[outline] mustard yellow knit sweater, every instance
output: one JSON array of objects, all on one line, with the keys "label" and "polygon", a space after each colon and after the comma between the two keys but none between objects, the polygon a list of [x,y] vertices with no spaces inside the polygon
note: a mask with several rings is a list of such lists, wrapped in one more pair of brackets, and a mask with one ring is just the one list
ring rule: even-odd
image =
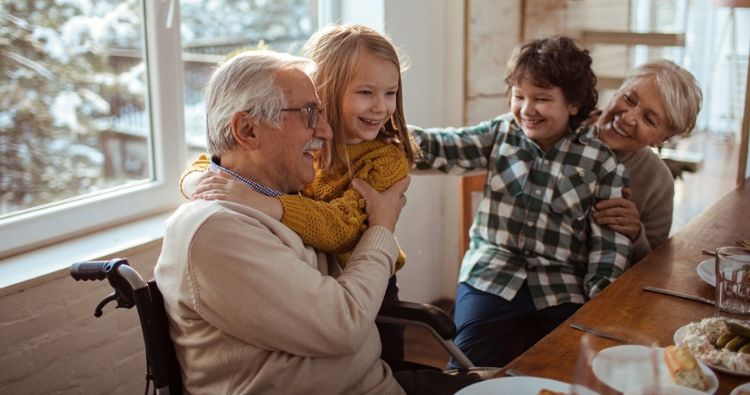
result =
[{"label": "mustard yellow knit sweater", "polygon": [[[338,146],[348,154],[350,168],[342,168],[332,174],[324,174],[320,171],[316,171],[316,178],[298,195],[285,195],[278,198],[281,202],[284,210],[282,222],[299,235],[305,243],[319,250],[336,254],[338,261],[344,266],[360,237],[367,227],[366,220],[365,202],[361,195],[352,187],[349,172],[353,178],[360,178],[379,191],[385,190],[408,174],[409,164],[403,152],[394,145],[376,139],[356,144]],[[210,159],[202,154],[183,174],[182,178],[194,171],[206,171],[210,163]],[[405,254],[401,250],[395,268],[400,269],[405,262]]]}]

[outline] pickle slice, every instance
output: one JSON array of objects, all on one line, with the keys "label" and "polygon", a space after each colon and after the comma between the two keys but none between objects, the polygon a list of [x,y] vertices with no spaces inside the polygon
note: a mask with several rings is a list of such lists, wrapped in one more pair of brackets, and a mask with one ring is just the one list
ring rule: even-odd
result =
[{"label": "pickle slice", "polygon": [[726,324],[730,332],[736,335],[742,336],[746,338],[750,338],[750,328],[736,322],[730,321],[725,321]]},{"label": "pickle slice", "polygon": [[719,336],[716,341],[715,345],[717,349],[721,349],[725,347],[728,342],[733,339],[736,335],[730,332],[726,332]]},{"label": "pickle slice", "polygon": [[743,346],[749,341],[745,338],[741,336],[736,336],[726,344],[725,348],[730,351],[736,351]]}]

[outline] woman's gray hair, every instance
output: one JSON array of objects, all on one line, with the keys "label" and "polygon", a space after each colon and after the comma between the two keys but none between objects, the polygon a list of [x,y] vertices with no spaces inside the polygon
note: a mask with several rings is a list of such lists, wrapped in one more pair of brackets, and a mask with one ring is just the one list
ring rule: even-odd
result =
[{"label": "woman's gray hair", "polygon": [[658,87],[664,97],[670,137],[690,132],[695,126],[697,116],[702,106],[702,91],[694,76],[688,71],[669,60],[661,60],[640,65],[630,73],[621,86],[620,91],[627,89],[633,85],[638,79],[654,77]]},{"label": "woman's gray hair", "polygon": [[219,156],[222,152],[236,147],[236,141],[231,130],[231,119],[236,112],[247,112],[253,123],[267,122],[276,127],[280,127],[281,111],[287,104],[284,92],[276,82],[277,74],[283,70],[296,69],[308,73],[313,69],[313,63],[308,59],[274,51],[250,50],[238,54],[228,59],[217,68],[209,80],[205,89],[207,133],[208,147],[211,154]]}]

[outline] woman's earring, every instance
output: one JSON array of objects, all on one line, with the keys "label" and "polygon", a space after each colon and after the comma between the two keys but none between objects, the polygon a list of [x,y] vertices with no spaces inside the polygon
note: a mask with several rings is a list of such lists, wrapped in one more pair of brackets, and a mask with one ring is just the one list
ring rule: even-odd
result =
[{"label": "woman's earring", "polygon": [[391,115],[390,120],[391,126],[394,131],[398,132],[399,130],[398,126],[397,126],[393,115]]}]

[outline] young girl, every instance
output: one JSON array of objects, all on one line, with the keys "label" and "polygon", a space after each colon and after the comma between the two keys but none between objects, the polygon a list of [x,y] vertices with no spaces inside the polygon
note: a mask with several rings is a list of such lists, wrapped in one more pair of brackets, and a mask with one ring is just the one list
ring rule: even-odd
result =
[{"label": "young girl", "polygon": [[456,129],[412,130],[423,151],[423,158],[416,161],[419,169],[435,168],[447,173],[455,167],[468,170],[486,169],[488,173],[483,197],[470,232],[471,241],[460,271],[455,310],[457,330],[456,343],[476,366],[504,366],[571,315],[583,303],[617,278],[626,268],[630,247],[628,238],[592,220],[593,205],[598,201],[621,196],[625,181],[625,168],[618,164],[613,153],[586,128],[573,132],[590,113],[597,101],[596,82],[588,53],[565,36],[532,41],[518,48],[509,61],[505,80],[510,98],[511,112],[475,126]]},{"label": "young girl", "polygon": [[[203,177],[192,197],[199,198],[231,200],[252,206],[280,220],[301,236],[305,243],[319,250],[337,254],[338,260],[343,266],[366,226],[366,214],[363,198],[352,186],[351,181],[355,178],[362,179],[378,191],[384,190],[407,175],[415,156],[404,117],[399,58],[393,45],[385,36],[365,26],[356,25],[326,27],[312,36],[307,45],[311,58],[318,65],[312,77],[325,110],[324,114],[333,131],[333,140],[322,149],[318,159],[315,180],[299,195],[286,195],[274,198],[263,195],[222,174]],[[389,338],[384,344],[383,356],[403,359],[402,328],[379,325],[382,339]],[[211,162],[207,157],[201,156],[183,176],[181,189],[190,173],[205,171]],[[385,298],[397,300],[398,290],[394,275],[389,283]],[[404,142],[403,149],[385,140],[394,138]],[[402,252],[397,261],[397,269],[404,265],[404,256]]]}]

